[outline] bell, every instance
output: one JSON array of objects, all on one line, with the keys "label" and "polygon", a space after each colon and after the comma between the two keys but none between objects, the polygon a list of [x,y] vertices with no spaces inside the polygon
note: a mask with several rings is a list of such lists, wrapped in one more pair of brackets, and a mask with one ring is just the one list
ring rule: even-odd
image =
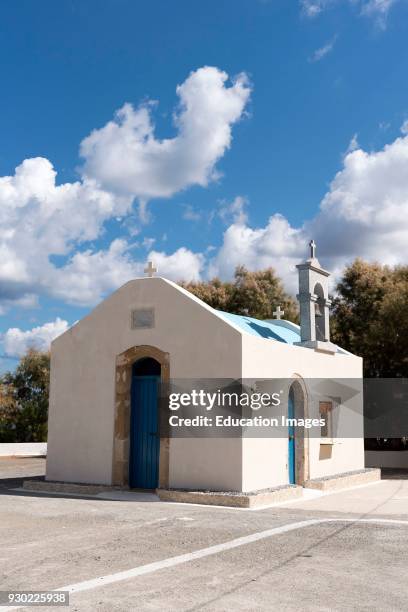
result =
[{"label": "bell", "polygon": [[323,313],[321,309],[320,304],[319,302],[315,302],[315,316],[323,316]]}]

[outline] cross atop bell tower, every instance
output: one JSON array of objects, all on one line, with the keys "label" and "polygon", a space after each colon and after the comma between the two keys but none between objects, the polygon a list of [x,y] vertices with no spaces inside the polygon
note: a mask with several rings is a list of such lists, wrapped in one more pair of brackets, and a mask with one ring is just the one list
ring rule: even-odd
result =
[{"label": "cross atop bell tower", "polygon": [[310,250],[310,258],[304,262],[296,266],[299,274],[299,292],[297,296],[300,307],[300,322],[301,342],[297,343],[298,345],[331,353],[336,352],[336,347],[330,341],[329,316],[329,308],[330,306],[328,281],[330,273],[322,268],[316,256],[316,244],[314,240],[310,240],[309,244]]}]

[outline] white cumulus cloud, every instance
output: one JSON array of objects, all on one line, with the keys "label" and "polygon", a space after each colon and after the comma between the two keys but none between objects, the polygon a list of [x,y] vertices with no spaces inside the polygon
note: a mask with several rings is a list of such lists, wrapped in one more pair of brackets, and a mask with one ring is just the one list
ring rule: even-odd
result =
[{"label": "white cumulus cloud", "polygon": [[[98,302],[102,296],[115,289],[134,278],[144,276],[145,261],[137,261],[132,256],[131,247],[125,239],[115,239],[107,250],[76,252],[63,269],[55,269],[50,279],[53,295],[65,301],[82,306],[92,305]],[[199,253],[194,253],[185,247],[181,247],[174,252],[169,254],[152,250],[145,259],[153,261],[158,271],[157,275],[165,277],[175,281],[182,280],[193,281],[200,279],[204,263],[203,256]]]},{"label": "white cumulus cloud", "polygon": [[147,259],[153,261],[158,271],[158,276],[162,276],[170,279],[176,281],[184,280],[189,281],[196,281],[200,280],[203,270],[205,262],[204,256],[199,253],[195,253],[184,247],[181,247],[172,254],[167,256],[165,252],[151,251]]},{"label": "white cumulus cloud", "polygon": [[84,172],[86,176],[95,179],[108,190],[145,200],[155,197],[168,197],[192,184],[204,186],[217,177],[216,164],[230,146],[232,125],[241,118],[250,94],[250,87],[246,76],[242,73],[228,86],[228,75],[214,67],[203,67],[192,73],[176,90],[180,101],[179,107],[173,117],[178,134],[172,138],[158,139],[155,135],[155,128],[152,117],[152,102],[136,108],[126,103],[116,114],[115,118],[103,127],[92,132],[81,144],[81,154],[85,160]]},{"label": "white cumulus cloud", "polygon": [[284,279],[288,288],[294,290],[296,283],[294,265],[307,255],[307,242],[313,237],[318,245],[318,255],[321,263],[338,275],[344,265],[359,257],[392,265],[407,262],[406,257],[408,238],[408,135],[399,138],[379,151],[367,152],[359,147],[346,153],[343,159],[343,167],[336,175],[321,203],[318,214],[298,227],[293,227],[283,215],[272,215],[265,227],[253,228],[246,222],[232,223],[225,232],[222,246],[210,263],[210,274],[218,274],[225,277],[231,276],[236,265],[244,263],[250,270],[273,266]]},{"label": "white cumulus cloud", "polygon": [[20,357],[24,355],[28,349],[33,348],[43,351],[48,351],[51,341],[66,331],[69,327],[68,322],[57,317],[56,320],[34,328],[30,330],[24,331],[18,328],[10,328],[3,334],[2,339],[5,354],[9,357]]},{"label": "white cumulus cloud", "polygon": [[265,227],[257,228],[250,227],[245,220],[236,222],[229,226],[224,234],[222,246],[209,265],[209,276],[219,276],[225,278],[231,277],[237,265],[243,265],[251,270],[258,270],[273,266],[279,275],[283,278],[288,289],[295,290],[294,279],[292,274],[295,264],[299,262],[299,258],[305,250],[305,238],[301,229],[291,227],[286,218],[279,214],[272,215]]},{"label": "white cumulus cloud", "polygon": [[16,170],[14,175],[0,177],[0,301],[4,306],[11,302],[30,303],[30,297],[43,293],[53,294],[53,285],[51,281],[57,268],[51,261],[51,256],[67,256],[79,244],[96,239],[100,236],[104,222],[113,216],[125,214],[130,208],[131,202],[130,198],[119,197],[100,189],[92,179],[56,185],[56,172],[50,162],[44,158],[32,158],[24,161]]},{"label": "white cumulus cloud", "polygon": [[[41,157],[27,159],[18,166],[13,175],[0,177],[0,312],[12,304],[33,305],[38,295],[44,294],[82,305],[94,305],[107,293],[141,272],[143,263],[134,260],[127,240],[119,238],[102,250],[91,243],[102,236],[106,222],[111,219],[133,219],[133,202],[137,197],[144,221],[148,218],[145,202],[152,197],[167,197],[191,185],[205,186],[217,176],[216,164],[231,144],[233,124],[241,118],[250,94],[250,87],[244,74],[229,83],[227,74],[214,67],[203,67],[192,73],[177,89],[180,102],[174,117],[177,136],[161,140],[155,137],[151,106],[146,104],[135,109],[128,103],[116,114],[115,119],[83,140],[80,151],[85,160],[80,180],[58,185],[56,171],[49,160]],[[192,256],[187,249],[173,253],[159,253],[164,269],[179,273],[181,260],[192,267],[184,269],[185,277],[197,278],[201,265],[200,254]]]},{"label": "white cumulus cloud", "polygon": [[339,263],[359,255],[366,258],[390,264],[406,262],[406,245],[408,241],[408,136],[398,138],[378,152],[369,152],[359,148],[345,155],[342,169],[337,174],[330,185],[330,189],[322,201],[319,214],[309,225],[309,231],[313,231],[321,243],[323,253],[333,261]]}]

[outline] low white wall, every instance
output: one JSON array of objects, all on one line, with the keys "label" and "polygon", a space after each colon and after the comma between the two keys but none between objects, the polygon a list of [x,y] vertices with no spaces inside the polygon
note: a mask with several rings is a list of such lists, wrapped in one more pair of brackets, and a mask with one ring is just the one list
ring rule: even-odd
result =
[{"label": "low white wall", "polygon": [[7,456],[45,456],[47,452],[47,443],[0,443],[0,456],[4,457]]},{"label": "low white wall", "polygon": [[365,452],[365,463],[366,467],[404,468],[408,469],[408,450],[402,451],[375,451],[369,450]]}]

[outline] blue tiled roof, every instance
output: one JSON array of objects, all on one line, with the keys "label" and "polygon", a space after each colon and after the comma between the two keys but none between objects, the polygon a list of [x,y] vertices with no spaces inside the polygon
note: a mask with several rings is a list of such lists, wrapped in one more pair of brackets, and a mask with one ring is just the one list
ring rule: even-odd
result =
[{"label": "blue tiled roof", "polygon": [[216,312],[224,318],[239,327],[244,331],[253,335],[267,339],[271,339],[288,344],[293,344],[300,341],[300,330],[299,326],[288,321],[266,321],[260,320],[247,316],[233,314],[221,311]]}]

